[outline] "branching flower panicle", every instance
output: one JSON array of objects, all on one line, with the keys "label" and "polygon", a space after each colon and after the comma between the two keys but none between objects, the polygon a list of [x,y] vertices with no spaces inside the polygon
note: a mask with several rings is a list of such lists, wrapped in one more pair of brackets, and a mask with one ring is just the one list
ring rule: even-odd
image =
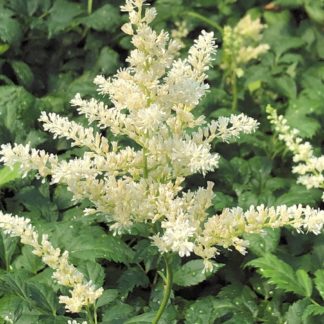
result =
[{"label": "branching flower panicle", "polygon": [[[273,125],[275,130],[278,134],[280,140],[284,141],[286,146],[293,155],[293,161],[297,164],[293,167],[292,171],[298,175],[297,183],[304,185],[307,189],[316,188],[324,190],[324,156],[316,157],[314,154],[312,145],[308,142],[303,141],[301,137],[298,136],[299,132],[297,129],[292,129],[288,124],[287,120],[282,116],[277,114],[276,110],[270,106],[267,107],[268,118]],[[324,202],[324,192],[322,198]]]},{"label": "branching flower panicle", "polygon": [[[185,177],[197,173],[205,174],[218,167],[219,155],[211,152],[211,142],[216,139],[227,142],[238,137],[241,133],[252,134],[259,124],[253,119],[242,114],[226,117],[207,123],[204,116],[195,116],[193,111],[208,89],[207,74],[216,50],[213,34],[203,31],[189,51],[187,58],[178,58],[180,45],[164,31],[157,33],[149,25],[156,15],[155,9],[145,6],[143,0],[127,0],[122,10],[129,14],[129,22],[122,27],[123,31],[132,36],[133,49],[127,59],[128,67],[119,70],[113,77],[96,76],[95,80],[99,93],[109,97],[112,108],[95,99],[85,100],[78,93],[70,103],[92,123],[109,133],[111,138],[118,135],[127,136],[135,145],[125,147],[114,141],[110,142],[91,127],[85,127],[58,115],[43,113],[40,118],[45,128],[57,137],[63,137],[71,141],[73,145],[86,147],[84,156],[67,161],[59,160],[57,156],[20,145],[3,145],[0,152],[2,163],[12,166],[19,162],[24,173],[35,169],[42,177],[50,176],[52,183],[64,183],[76,201],[88,200],[93,204],[83,212],[87,215],[100,213],[106,216],[111,230],[116,234],[127,232],[135,223],[160,224],[151,228],[153,242],[162,253],[176,253],[183,257],[194,253],[205,260],[206,270],[210,269],[210,261],[217,253],[217,246],[228,248],[233,246],[243,253],[247,244],[242,238],[243,233],[260,232],[263,228],[290,225],[300,230],[304,229],[317,233],[322,228],[321,211],[298,207],[267,209],[262,206],[244,212],[240,209],[224,210],[222,214],[209,217],[207,210],[212,204],[213,184],[208,182],[207,188],[200,188],[194,192],[183,192],[182,184]],[[238,37],[258,40],[263,26],[259,21],[252,21],[245,17],[234,30]],[[72,293],[74,299],[92,289],[84,284],[73,288]],[[61,301],[67,303],[73,310],[85,304],[85,299],[79,305],[72,305],[69,297],[62,297]],[[58,253],[57,259],[67,260],[67,255]]]},{"label": "branching flower panicle", "polygon": [[[195,193],[181,195],[183,178],[198,172],[204,174],[217,168],[220,155],[211,152],[211,141],[217,138],[226,142],[242,133],[250,134],[259,126],[255,120],[242,114],[225,118],[221,118],[208,124],[203,116],[196,117],[192,111],[209,88],[205,80],[216,50],[213,34],[203,31],[189,51],[186,59],[177,58],[181,47],[178,41],[170,39],[169,34],[164,31],[157,33],[149,25],[155,17],[156,13],[155,9],[145,5],[143,0],[127,0],[121,10],[129,14],[129,22],[122,27],[123,31],[131,36],[134,47],[127,59],[128,67],[121,69],[112,77],[97,76],[95,80],[99,93],[108,96],[114,106],[110,107],[95,99],[85,100],[78,94],[72,99],[71,104],[92,123],[96,122],[100,128],[115,135],[123,135],[137,143],[140,149],[119,146],[117,142],[108,143],[105,137],[96,133],[92,127],[85,127],[56,114],[43,112],[40,118],[45,130],[53,133],[54,137],[62,137],[72,141],[72,145],[84,146],[87,150],[83,157],[65,161],[59,161],[58,157],[20,145],[4,145],[1,149],[1,161],[11,166],[18,162],[25,173],[35,169],[43,177],[50,175],[52,183],[64,183],[73,194],[73,199],[79,201],[85,199],[91,200],[93,206],[84,211],[88,215],[98,212],[105,214],[112,230],[117,234],[126,231],[136,222],[161,222],[162,233],[157,233],[153,238],[154,242],[160,240],[166,244],[163,250],[179,253],[182,257],[194,251],[196,232],[207,217],[205,210],[211,204],[212,188],[211,184]],[[183,224],[188,225],[188,230],[179,237]]]}]

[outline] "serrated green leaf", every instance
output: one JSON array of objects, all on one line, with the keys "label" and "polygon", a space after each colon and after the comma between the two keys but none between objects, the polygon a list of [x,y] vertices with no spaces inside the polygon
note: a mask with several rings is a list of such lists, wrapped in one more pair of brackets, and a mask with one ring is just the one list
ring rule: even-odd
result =
[{"label": "serrated green leaf", "polygon": [[19,297],[23,300],[28,300],[28,294],[26,282],[29,277],[30,277],[30,273],[27,272],[22,270],[17,270],[17,271],[0,275],[0,289],[5,291],[14,294]]},{"label": "serrated green leaf", "polygon": [[260,256],[261,256],[267,253],[271,253],[275,251],[279,243],[280,237],[280,230],[278,229],[265,229],[262,233],[258,234],[248,234],[244,235],[244,237],[249,243],[248,249],[252,251],[255,255]]},{"label": "serrated green leaf", "polygon": [[126,319],[130,317],[133,313],[134,309],[131,305],[123,303],[118,303],[115,305],[111,306],[107,309],[103,315],[103,323],[108,324],[120,323],[124,323]]},{"label": "serrated green leaf", "polygon": [[214,324],[215,320],[229,313],[233,312],[235,307],[229,300],[225,299],[220,300],[210,296],[203,298],[201,298],[194,302],[186,309],[185,314],[186,324]]},{"label": "serrated green leaf", "polygon": [[13,264],[13,265],[15,269],[23,269],[35,274],[40,270],[44,268],[44,264],[39,257],[32,253],[33,249],[32,247],[28,246],[23,246],[20,257],[19,255]]},{"label": "serrated green leaf", "polygon": [[116,289],[106,289],[103,293],[99,298],[96,303],[96,307],[98,308],[108,304],[111,303],[116,300],[119,294],[118,290]]},{"label": "serrated green leaf", "polygon": [[118,27],[121,23],[121,17],[118,8],[110,4],[105,4],[100,8],[95,11],[90,15],[86,17],[80,19],[80,22],[85,24],[87,27],[92,28],[98,31],[103,31],[114,32]]},{"label": "serrated green leaf", "polygon": [[121,276],[118,280],[118,288],[122,294],[127,294],[132,291],[135,287],[147,287],[149,284],[149,280],[147,276],[142,269],[137,268],[133,267],[134,268],[130,268],[123,272]]},{"label": "serrated green leaf", "polygon": [[183,286],[192,286],[197,284],[205,280],[211,275],[217,271],[222,267],[225,265],[218,263],[214,263],[213,271],[211,273],[207,273],[203,272],[204,268],[204,265],[203,260],[191,260],[185,264],[175,271],[174,276],[174,282],[176,285]]},{"label": "serrated green leaf", "polygon": [[302,315],[302,319],[306,320],[309,316],[311,316],[324,315],[324,307],[320,305],[312,304],[308,306],[307,306]]},{"label": "serrated green leaf", "polygon": [[72,20],[83,12],[81,5],[76,3],[71,2],[64,0],[56,0],[53,5],[54,6],[50,9],[50,13],[48,21],[48,32],[50,38],[55,35],[62,31],[66,28],[71,25]]},{"label": "serrated green leaf", "polygon": [[37,188],[33,186],[28,186],[20,190],[20,192],[16,195],[16,199],[22,204],[23,204],[30,213],[29,217],[31,217],[35,219],[40,218],[44,219],[48,221],[56,221],[58,217],[58,213],[57,206],[52,202],[50,200],[49,196],[45,196],[41,191],[41,187]]},{"label": "serrated green leaf", "polygon": [[231,302],[233,306],[232,310],[234,315],[231,319],[231,323],[234,323],[234,321],[240,319],[245,322],[248,321],[253,322],[257,318],[258,314],[258,306],[256,302],[256,295],[248,286],[244,286],[241,284],[237,283],[235,284],[231,284],[226,286],[222,288],[217,297],[221,300],[227,300]]},{"label": "serrated green leaf", "polygon": [[309,304],[310,303],[308,299],[302,299],[295,302],[289,307],[287,312],[285,315],[287,323],[288,324],[304,324],[303,317],[303,315],[305,311],[305,309]]},{"label": "serrated green leaf", "polygon": [[284,76],[277,77],[272,79],[270,83],[277,92],[284,96],[289,97],[287,98],[292,99],[296,98],[297,92],[297,88],[296,83],[294,79],[286,75]]},{"label": "serrated green leaf", "polygon": [[306,294],[306,297],[310,297],[312,294],[313,287],[312,280],[304,269],[298,269],[296,272],[296,276],[298,283],[299,281],[300,286],[304,287],[304,290]]},{"label": "serrated green leaf", "polygon": [[85,242],[83,237],[81,236],[72,241],[70,246],[75,245],[71,250],[71,256],[73,256],[85,260],[94,260],[98,258],[102,258],[116,262],[129,263],[133,256],[133,252],[123,241],[116,237],[111,235],[104,235],[93,242]]},{"label": "serrated green leaf", "polygon": [[42,310],[46,313],[56,315],[57,311],[59,307],[58,299],[56,295],[51,288],[46,285],[38,283],[28,283],[27,286],[28,297],[32,300],[37,307],[37,308]]},{"label": "serrated green leaf", "polygon": [[69,251],[71,258],[77,258],[78,260],[91,261],[95,261],[102,258],[111,261],[129,264],[134,259],[134,251],[118,237],[111,234],[106,234],[100,226],[83,226],[82,223],[76,222],[66,222],[64,223],[56,224],[52,228],[58,241],[58,245]]},{"label": "serrated green leaf", "polygon": [[275,256],[270,254],[268,254],[263,257],[255,259],[247,263],[247,266],[253,266],[259,269],[260,275],[270,280],[268,282],[275,284],[278,288],[282,289],[287,292],[293,292],[299,295],[307,297],[309,293],[309,286],[305,287],[305,283],[300,283],[297,278],[296,274],[293,269],[290,265],[284,262]]},{"label": "serrated green leaf", "polygon": [[84,262],[80,265],[78,265],[78,270],[82,272],[85,276],[87,280],[92,282],[93,283],[98,287],[99,287],[103,286],[104,282],[105,275],[103,267],[97,263],[92,261],[86,260],[88,261]]},{"label": "serrated green leaf", "polygon": [[0,318],[5,318],[6,316],[10,316],[15,322],[20,317],[22,310],[23,306],[23,302],[22,301],[18,296],[11,294],[7,294],[1,298],[0,299]]},{"label": "serrated green leaf", "polygon": [[295,184],[290,187],[290,189],[287,193],[283,194],[276,200],[275,205],[279,206],[280,205],[284,205],[291,206],[296,204],[315,205],[317,201],[321,200],[321,192],[320,190],[312,189],[308,189],[301,185],[297,185]]}]

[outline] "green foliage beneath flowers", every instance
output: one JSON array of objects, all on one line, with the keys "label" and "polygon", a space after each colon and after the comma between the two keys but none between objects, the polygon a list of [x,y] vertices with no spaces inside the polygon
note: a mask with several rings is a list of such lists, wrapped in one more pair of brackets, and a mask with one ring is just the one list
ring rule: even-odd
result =
[{"label": "green foliage beneath flowers", "polygon": [[[215,182],[216,197],[211,211],[219,211],[227,207],[239,206],[245,209],[252,205],[264,204],[268,206],[302,204],[323,208],[320,190],[308,189],[296,183],[296,177],[291,173],[292,159],[284,144],[272,132],[266,118],[265,106],[271,103],[288,121],[289,125],[300,130],[300,137],[310,141],[320,156],[323,145],[324,103],[324,3],[319,0],[279,0],[269,3],[259,0],[244,1],[226,0],[215,1],[157,0],[155,4],[159,13],[156,25],[158,29],[175,27],[175,21],[186,21],[190,36],[183,40],[187,46],[202,28],[216,31],[220,49],[213,68],[209,73],[211,89],[198,108],[209,119],[231,114],[232,94],[220,68],[222,53],[222,34],[217,26],[233,25],[248,12],[253,18],[260,17],[267,26],[262,42],[269,44],[270,50],[256,61],[249,63],[242,78],[238,78],[238,110],[257,119],[261,124],[255,136],[242,136],[238,142],[224,147],[215,141],[214,148],[222,157],[219,169],[207,175],[207,179]],[[55,0],[0,0],[0,144],[10,142],[24,143],[59,154],[62,158],[81,156],[82,149],[71,148],[65,140],[52,140],[40,127],[37,120],[41,110],[59,113],[80,120],[69,107],[69,101],[78,91],[83,96],[97,96],[92,81],[96,74],[111,75],[117,70],[131,45],[128,38],[121,33],[120,27],[124,21],[118,8],[122,1],[94,0],[92,11],[87,6],[89,1]],[[324,323],[324,236],[303,235],[287,231],[268,230],[259,235],[251,234],[246,236],[250,243],[248,256],[242,256],[235,252],[227,252],[217,259],[212,272],[202,273],[203,261],[190,258],[182,260],[178,257],[173,258],[174,283],[171,301],[159,323],[211,324],[216,323],[286,323],[291,324]],[[82,211],[90,203],[75,204],[66,189],[62,185],[50,186],[29,175],[22,179],[19,170],[0,166],[0,206],[3,211],[27,216],[41,233],[47,233],[55,246],[69,251],[71,260],[86,277],[98,286],[103,286],[105,291],[97,303],[98,322],[106,324],[129,323],[151,323],[162,297],[164,264],[158,251],[147,238],[151,234],[145,225],[137,226],[131,236],[113,236],[100,217],[82,217]],[[58,301],[58,296],[67,290],[53,283],[50,270],[32,253],[31,249],[0,233],[0,323],[30,324],[35,323],[65,323],[72,318]],[[186,189],[194,189],[205,184],[205,178],[194,176],[186,181]],[[87,318],[84,312],[74,319],[81,322]]]}]

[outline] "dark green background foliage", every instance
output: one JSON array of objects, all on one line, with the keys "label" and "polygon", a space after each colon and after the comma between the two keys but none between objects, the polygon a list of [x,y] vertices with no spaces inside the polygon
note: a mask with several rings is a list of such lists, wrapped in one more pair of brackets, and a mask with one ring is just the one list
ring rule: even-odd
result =
[{"label": "dark green background foliage", "polygon": [[[188,47],[201,29],[213,30],[216,25],[233,25],[247,13],[267,24],[263,42],[270,44],[270,51],[248,66],[243,77],[238,80],[239,98],[239,111],[255,118],[261,123],[255,136],[242,136],[239,142],[226,145],[215,142],[214,148],[222,157],[219,169],[205,178],[195,175],[187,180],[187,189],[193,189],[206,184],[206,180],[214,180],[216,194],[211,212],[217,212],[226,207],[240,206],[245,209],[252,205],[307,204],[313,207],[321,207],[319,190],[307,190],[296,182],[296,178],[291,172],[292,162],[291,155],[273,133],[266,118],[265,105],[271,104],[288,119],[290,125],[299,129],[302,137],[312,143],[317,154],[322,154],[324,114],[324,2],[320,0],[279,0],[271,2],[258,0],[237,1],[233,0],[158,0],[154,2],[159,14],[154,24],[157,29],[173,29],[175,21],[186,21],[190,33],[184,41]],[[87,12],[87,1],[56,0],[0,0],[0,144],[9,142],[28,143],[32,146],[60,154],[62,158],[77,156],[83,152],[79,149],[71,149],[66,140],[54,140],[42,130],[37,120],[41,110],[57,112],[83,122],[69,106],[69,101],[77,91],[86,97],[97,96],[92,80],[97,74],[112,75],[123,63],[131,46],[129,38],[119,30],[126,18],[119,13],[120,1],[94,0],[92,13]],[[161,322],[198,324],[217,323],[324,323],[324,236],[303,235],[288,230],[278,231],[268,230],[264,234],[247,236],[250,242],[249,254],[245,256],[226,250],[218,259],[214,274],[204,275],[201,271],[203,266],[201,260],[174,258],[175,282],[172,300]],[[18,171],[0,167],[0,207],[4,211],[29,217],[40,232],[48,232],[54,245],[71,251],[71,261],[91,280],[107,290],[98,302],[99,321],[103,323],[150,323],[161,298],[163,283],[155,271],[162,268],[162,261],[156,248],[145,237],[148,229],[139,225],[130,236],[113,237],[98,215],[94,218],[81,217],[83,208],[89,203],[74,204],[64,186],[48,186],[30,175],[22,179]],[[67,291],[51,281],[51,270],[45,267],[29,248],[22,246],[17,240],[0,234],[0,324],[8,314],[17,323],[66,323],[70,316],[58,302],[58,295]],[[232,96],[219,67],[222,51],[221,31],[214,29],[220,50],[209,74],[210,91],[197,109],[197,114],[203,113],[210,119],[230,114]]]}]

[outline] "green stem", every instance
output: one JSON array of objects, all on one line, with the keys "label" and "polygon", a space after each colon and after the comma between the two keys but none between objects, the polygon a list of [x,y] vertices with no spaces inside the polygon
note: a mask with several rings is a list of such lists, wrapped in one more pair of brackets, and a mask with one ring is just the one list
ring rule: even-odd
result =
[{"label": "green stem", "polygon": [[92,12],[93,2],[93,0],[88,0],[88,3],[87,10],[89,16]]},{"label": "green stem", "polygon": [[212,20],[200,14],[195,12],[190,11],[185,13],[187,14],[187,15],[197,19],[201,21],[206,23],[211,26],[217,30],[222,34],[223,32],[223,30],[221,26]]},{"label": "green stem", "polygon": [[163,255],[164,261],[165,261],[166,271],[166,280],[164,288],[163,297],[159,308],[153,321],[152,320],[152,324],[158,324],[159,321],[161,317],[165,310],[171,295],[173,280],[173,274],[172,270],[171,263],[167,256]]},{"label": "green stem", "polygon": [[235,72],[233,72],[232,77],[231,83],[232,85],[232,112],[236,112],[237,111],[238,103],[238,97],[237,82],[237,78]]},{"label": "green stem", "polygon": [[148,178],[148,169],[147,160],[146,151],[143,147],[143,164],[144,162],[143,169],[143,176],[144,178]]},{"label": "green stem", "polygon": [[97,309],[95,304],[93,308],[94,308],[94,324],[97,324],[98,323],[97,314]]},{"label": "green stem", "polygon": [[89,324],[94,324],[97,323],[93,320],[90,308],[89,304],[88,306],[87,304],[86,309],[87,315]]}]

